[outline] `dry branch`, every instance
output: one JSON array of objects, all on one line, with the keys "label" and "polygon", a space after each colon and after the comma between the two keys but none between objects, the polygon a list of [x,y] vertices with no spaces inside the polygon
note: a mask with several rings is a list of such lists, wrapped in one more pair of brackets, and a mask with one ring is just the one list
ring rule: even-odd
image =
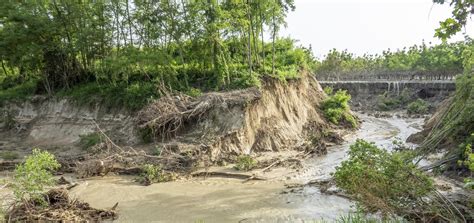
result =
[{"label": "dry branch", "polygon": [[89,206],[89,204],[70,198],[66,189],[52,189],[44,195],[46,201],[48,205],[46,207],[38,203],[31,201],[27,201],[15,205],[11,207],[6,218],[10,222],[99,222],[105,220],[113,220],[117,218],[117,214],[113,209],[105,210],[95,209]]}]

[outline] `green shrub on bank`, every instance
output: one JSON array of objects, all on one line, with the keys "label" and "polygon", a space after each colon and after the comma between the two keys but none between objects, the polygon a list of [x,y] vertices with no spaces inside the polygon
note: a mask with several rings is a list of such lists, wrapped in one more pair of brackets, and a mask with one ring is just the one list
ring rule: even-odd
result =
[{"label": "green shrub on bank", "polygon": [[429,107],[427,102],[421,99],[417,99],[417,100],[412,102],[408,104],[407,109],[408,114],[424,114],[429,111],[428,110]]},{"label": "green shrub on bank", "polygon": [[458,160],[458,165],[467,169],[472,172],[473,170],[474,172],[474,154],[473,150],[474,138],[474,133],[472,133],[470,137],[466,139],[466,141],[459,146],[460,151],[461,150],[460,154],[461,154],[460,160]]},{"label": "green shrub on bank", "polygon": [[400,99],[397,97],[390,97],[386,91],[384,94],[377,96],[377,108],[382,111],[387,111],[395,109],[400,107],[402,103]]},{"label": "green shrub on bank", "polygon": [[474,153],[473,149],[474,141],[474,133],[472,133],[470,137],[467,138],[465,142],[459,145],[460,156],[458,161],[457,162],[458,166],[468,172],[469,177],[465,178],[464,180],[466,184],[465,187],[470,189],[474,189],[474,180],[472,176],[472,172],[474,172]]},{"label": "green shrub on bank", "polygon": [[45,203],[42,194],[44,191],[45,187],[53,185],[55,181],[51,172],[58,169],[60,165],[53,155],[46,151],[42,151],[38,149],[33,149],[33,153],[26,158],[25,162],[16,166],[14,173],[14,180],[12,183],[14,195],[17,200],[28,203],[31,202],[38,202]]},{"label": "green shrub on bank", "polygon": [[325,91],[329,96],[323,101],[322,106],[323,111],[325,115],[328,120],[335,124],[339,124],[341,121],[349,123],[352,128],[357,127],[357,122],[354,116],[350,112],[350,107],[348,103],[352,97],[344,90],[339,90],[333,94],[333,90],[330,88],[325,88],[324,92]]},{"label": "green shrub on bank", "polygon": [[245,171],[247,171],[251,170],[256,167],[257,163],[257,161],[249,155],[242,155],[238,157],[234,168],[238,170]]},{"label": "green shrub on bank", "polygon": [[172,181],[176,179],[176,177],[174,174],[165,172],[161,167],[156,165],[150,164],[146,164],[142,166],[142,174],[141,172],[140,177],[138,180],[141,184],[148,185],[155,183],[165,182]]},{"label": "green shrub on bank", "polygon": [[193,97],[197,97],[202,95],[202,91],[199,89],[195,88],[192,88],[188,89],[185,93],[190,96]]},{"label": "green shrub on bank", "polygon": [[403,107],[404,106],[412,100],[412,93],[406,88],[402,90],[400,94],[396,95],[390,95],[389,92],[384,92],[384,94],[380,95],[377,96],[377,108],[382,111],[387,111]]},{"label": "green shrub on bank", "polygon": [[412,162],[413,157],[410,153],[400,152],[389,152],[376,146],[372,143],[359,139],[350,147],[348,160],[342,162],[336,169],[334,176],[337,186],[350,195],[364,211],[371,213],[380,212],[385,216],[392,215],[396,215],[403,216],[414,211],[426,210],[428,207],[423,199],[434,190],[433,183],[431,179],[417,168]]}]

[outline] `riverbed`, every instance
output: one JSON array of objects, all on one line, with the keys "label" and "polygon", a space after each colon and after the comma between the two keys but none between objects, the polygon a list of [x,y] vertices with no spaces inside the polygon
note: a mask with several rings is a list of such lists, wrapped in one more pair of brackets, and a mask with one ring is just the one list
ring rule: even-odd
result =
[{"label": "riverbed", "polygon": [[320,193],[318,188],[312,187],[306,187],[296,191],[288,191],[286,185],[297,183],[303,184],[311,180],[328,179],[337,165],[347,157],[346,153],[350,145],[358,138],[374,142],[378,145],[390,149],[391,142],[395,139],[403,141],[411,134],[420,130],[423,120],[419,118],[414,119],[390,118],[376,118],[368,115],[358,114],[362,121],[361,128],[352,134],[345,137],[344,144],[328,148],[328,154],[303,160],[303,167],[297,170],[281,169],[275,169],[266,174],[268,180],[243,182],[242,180],[225,178],[197,178],[164,183],[159,183],[148,186],[141,186],[134,182],[132,177],[117,176],[97,177],[79,181],[79,185],[71,190],[71,194],[97,208],[110,208],[118,201],[119,222],[267,222],[297,222],[335,219],[354,210],[354,203],[347,199],[336,195],[329,195]]}]

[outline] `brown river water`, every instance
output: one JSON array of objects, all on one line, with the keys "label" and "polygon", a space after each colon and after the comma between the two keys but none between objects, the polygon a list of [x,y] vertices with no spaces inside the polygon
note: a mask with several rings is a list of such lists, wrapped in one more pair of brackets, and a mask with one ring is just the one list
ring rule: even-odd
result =
[{"label": "brown river water", "polygon": [[[196,178],[143,186],[137,184],[131,176],[110,176],[71,180],[79,184],[71,190],[71,196],[89,203],[92,207],[105,209],[110,208],[118,202],[119,217],[115,222],[289,222],[316,222],[323,219],[328,222],[355,210],[353,202],[340,196],[320,193],[318,188],[309,186],[291,190],[285,186],[289,184],[303,184],[313,180],[328,179],[337,165],[347,157],[346,153],[350,145],[358,138],[374,142],[378,145],[389,148],[392,141],[397,138],[403,141],[411,134],[420,130],[423,120],[419,118],[415,119],[391,118],[377,118],[370,116],[358,114],[363,122],[360,129],[345,137],[345,142],[341,145],[329,147],[327,155],[307,159],[303,161],[303,167],[296,170],[288,168],[276,168],[267,173],[259,173],[269,180],[263,181],[250,181],[243,183],[243,180],[226,178]],[[229,166],[225,171],[233,171]]]},{"label": "brown river water", "polygon": [[114,176],[91,178],[79,181],[79,185],[72,190],[72,195],[89,203],[94,207],[101,208],[110,208],[118,201],[119,218],[116,222],[301,222],[325,220],[330,221],[335,219],[354,210],[354,206],[352,202],[340,196],[323,194],[316,187],[305,187],[295,192],[288,192],[284,184],[293,183],[305,183],[311,180],[330,178],[330,174],[341,161],[345,159],[349,145],[359,138],[374,142],[378,145],[388,147],[396,137],[404,141],[409,135],[420,130],[423,119],[377,118],[360,114],[359,116],[363,121],[361,128],[356,132],[346,137],[344,144],[330,147],[327,155],[311,158],[303,162],[303,168],[299,170],[274,170],[269,173],[270,180],[264,181],[251,181],[243,184],[242,180],[224,178],[218,178],[196,179],[154,184],[146,187],[138,185],[130,177]]}]

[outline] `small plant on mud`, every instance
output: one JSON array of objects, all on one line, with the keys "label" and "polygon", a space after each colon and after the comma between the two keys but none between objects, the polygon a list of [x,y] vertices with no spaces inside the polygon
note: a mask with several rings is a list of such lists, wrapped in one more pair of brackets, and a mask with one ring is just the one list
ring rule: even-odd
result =
[{"label": "small plant on mud", "polygon": [[[324,100],[322,104],[322,108],[327,119],[333,123],[338,124],[343,121],[349,124],[353,128],[357,127],[357,122],[354,116],[350,112],[350,107],[348,103],[352,97],[344,90],[339,90],[333,94],[329,94],[328,98]],[[332,93],[332,89],[326,87],[325,92]]]},{"label": "small plant on mud", "polygon": [[18,158],[19,157],[18,153],[11,151],[2,151],[4,152],[0,152],[0,158],[4,159],[5,160],[14,160]]},{"label": "small plant on mud", "polygon": [[256,167],[257,163],[257,161],[249,155],[242,155],[237,158],[236,163],[234,168],[241,171],[247,171],[251,170]]},{"label": "small plant on mud", "polygon": [[202,95],[202,91],[199,89],[195,88],[192,88],[188,89],[185,93],[185,94],[190,96],[193,97],[198,97]]},{"label": "small plant on mud", "polygon": [[12,182],[12,186],[15,197],[17,200],[25,203],[35,202],[46,203],[42,195],[46,186],[54,185],[55,181],[51,172],[58,169],[60,166],[54,155],[46,151],[42,151],[38,149],[33,149],[33,153],[26,158],[25,162],[16,166],[14,173],[14,181]]},{"label": "small plant on mud", "polygon": [[92,147],[102,142],[103,140],[102,136],[99,133],[95,132],[94,133],[90,133],[85,135],[80,135],[79,138],[80,136],[79,146],[84,150],[88,150]]},{"label": "small plant on mud", "polygon": [[417,99],[417,100],[412,102],[408,104],[407,109],[408,114],[425,114],[428,110],[428,106],[427,102],[421,99]]},{"label": "small plant on mud", "polygon": [[336,168],[334,176],[337,186],[353,197],[363,210],[372,213],[380,211],[385,216],[396,215],[403,216],[407,214],[412,214],[416,211],[424,211],[430,208],[424,198],[434,190],[432,180],[422,172],[416,168],[412,161],[413,157],[412,153],[396,152],[391,153],[379,148],[373,144],[359,139],[354,144],[350,146],[349,159],[342,162],[340,166]]},{"label": "small plant on mud", "polygon": [[151,164],[146,164],[142,166],[142,172],[139,179],[138,180],[141,184],[145,185],[149,185],[153,183],[166,182],[171,181],[176,179],[175,175],[171,173],[167,173],[159,166]]}]

